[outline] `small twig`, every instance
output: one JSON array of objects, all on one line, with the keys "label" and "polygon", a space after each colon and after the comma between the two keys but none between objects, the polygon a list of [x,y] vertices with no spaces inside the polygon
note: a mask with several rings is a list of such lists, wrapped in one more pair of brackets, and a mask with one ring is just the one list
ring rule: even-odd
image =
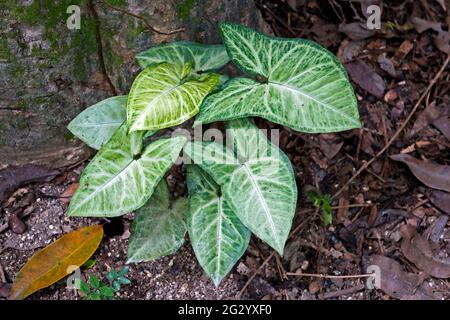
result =
[{"label": "small twig", "polygon": [[272,252],[263,262],[259,267],[252,275],[248,280],[244,286],[236,296],[236,300],[240,300],[240,299],[242,295],[260,270],[273,258],[276,253],[277,252],[273,251]]},{"label": "small twig", "polygon": [[146,27],[149,30],[159,34],[165,35],[169,35],[181,32],[185,30],[184,28],[180,28],[175,30],[169,31],[162,31],[155,28],[143,17],[118,7],[112,5],[105,0],[100,0],[100,2],[101,2],[110,8],[114,10],[133,17],[142,21]]},{"label": "small twig", "polygon": [[117,95],[117,91],[107,73],[103,52],[103,48],[101,36],[100,25],[100,19],[97,12],[95,8],[95,6],[92,0],[88,0],[87,4],[90,12],[93,18],[95,26],[95,34],[97,46],[97,52],[102,73],[111,90],[114,95]]},{"label": "small twig", "polygon": [[325,293],[320,296],[322,299],[326,299],[335,298],[345,295],[349,295],[360,291],[364,289],[366,285],[362,284],[358,284],[358,285],[349,288],[336,291],[328,292]]},{"label": "small twig", "polygon": [[[236,300],[239,300],[247,288],[262,268],[267,265],[270,260],[275,256],[276,252],[272,250],[272,252],[263,262],[247,281],[243,287],[236,296]],[[293,235],[299,230],[310,220],[312,216],[310,216],[301,223],[293,230],[291,232],[289,235],[288,239],[292,238]],[[317,215],[319,209],[315,209],[316,215]]]},{"label": "small twig", "polygon": [[446,68],[450,61],[450,53],[446,59],[443,65],[434,77],[413,108],[408,116],[405,120],[400,126],[385,146],[370,160],[364,163],[350,179],[331,197],[334,199],[338,196],[365,170],[376,160],[389,149],[393,142],[397,139],[401,132],[402,132],[413,116],[434,85],[435,85]]},{"label": "small twig", "polygon": [[0,278],[1,282],[5,283],[7,282],[6,279],[4,271],[2,266],[0,263]]},{"label": "small twig", "polygon": [[328,279],[340,279],[359,278],[363,278],[374,277],[374,273],[368,274],[347,275],[332,275],[324,274],[304,273],[295,273],[287,272],[286,275],[288,276],[309,277],[319,278]]}]

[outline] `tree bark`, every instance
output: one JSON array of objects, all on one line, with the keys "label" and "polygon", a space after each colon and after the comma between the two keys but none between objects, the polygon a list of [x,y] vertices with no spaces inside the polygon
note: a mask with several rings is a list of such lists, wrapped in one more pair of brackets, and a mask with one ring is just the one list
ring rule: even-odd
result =
[{"label": "tree bark", "polygon": [[[89,156],[92,152],[79,141],[70,137],[66,127],[69,121],[85,108],[101,100],[114,95],[127,93],[139,68],[134,58],[135,54],[149,47],[165,42],[180,40],[190,40],[205,43],[219,43],[218,23],[222,21],[237,22],[267,32],[266,26],[252,0],[78,0],[47,1],[43,0],[1,0],[0,5],[0,102],[0,169],[10,165],[19,165],[30,163],[42,164],[54,168],[73,164]],[[77,4],[81,10],[81,29],[71,31],[65,23],[71,14],[67,12],[68,5]]]}]

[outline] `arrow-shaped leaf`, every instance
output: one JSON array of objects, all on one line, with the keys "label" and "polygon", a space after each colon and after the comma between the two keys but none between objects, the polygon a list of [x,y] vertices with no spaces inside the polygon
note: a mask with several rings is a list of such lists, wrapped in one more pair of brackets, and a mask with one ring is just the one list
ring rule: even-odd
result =
[{"label": "arrow-shaped leaf", "polygon": [[281,254],[291,226],[295,211],[297,198],[297,190],[293,170],[288,158],[284,153],[271,143],[267,139],[249,119],[242,119],[227,122],[227,137],[233,140],[232,146],[234,150],[227,149],[216,143],[201,142],[195,141],[187,144],[184,150],[192,160],[210,174],[221,187],[225,198],[244,225]]},{"label": "arrow-shaped leaf", "polygon": [[116,96],[104,100],[89,107],[82,112],[68,124],[68,128],[73,134],[89,146],[97,150],[109,140],[114,133],[126,119],[126,110],[127,96]]},{"label": "arrow-shaped leaf", "polygon": [[137,209],[146,203],[159,181],[176,160],[186,141],[185,137],[179,136],[172,138],[165,138],[154,141],[145,148],[140,155],[135,155],[133,143],[134,139],[127,134],[127,125],[122,125],[108,142],[97,154],[84,171],[80,179],[80,186],[70,202],[68,214],[74,216],[94,216],[109,217],[118,216]]},{"label": "arrow-shaped leaf", "polygon": [[156,65],[152,65],[147,68],[138,75],[135,80],[130,91],[127,104],[127,123],[130,128],[130,132],[144,130],[157,130],[174,126],[182,123],[198,113],[200,104],[206,95],[212,91],[218,84],[220,79],[219,75],[211,73],[188,77],[191,69],[189,64],[183,65],[175,65],[167,63],[163,63]]},{"label": "arrow-shaped leaf", "polygon": [[184,242],[184,236],[186,232],[186,226],[184,220],[184,216],[187,211],[188,203],[187,198],[179,198],[170,206],[168,185],[163,178],[159,183],[152,196],[144,206],[137,210],[132,227],[130,241],[128,249],[128,262],[137,262],[154,260],[160,257],[174,253],[181,247]]},{"label": "arrow-shaped leaf", "polygon": [[138,54],[136,58],[143,70],[152,64],[156,64],[164,62],[181,65],[191,64],[192,68],[192,72],[202,72],[220,69],[222,67],[230,61],[224,45],[209,45],[186,41],[181,41],[172,43],[160,45],[149,49]]},{"label": "arrow-shaped leaf", "polygon": [[220,26],[223,40],[232,59],[244,72],[260,77],[259,81],[243,78],[236,78],[229,81],[221,91],[206,98],[202,105],[200,114],[197,118],[197,124],[253,116],[259,116],[302,132],[334,132],[360,127],[356,97],[345,70],[335,56],[317,44],[304,39],[290,39],[272,38],[240,25],[225,23]]},{"label": "arrow-shaped leaf", "polygon": [[91,256],[95,251],[103,238],[103,227],[99,225],[84,227],[75,231],[66,234],[48,246],[34,254],[22,268],[16,276],[9,299],[16,300],[24,299],[31,294],[56,282],[83,265]]},{"label": "arrow-shaped leaf", "polygon": [[197,166],[190,164],[188,168],[187,181],[189,192],[189,211],[187,219],[188,230],[192,245],[198,261],[210,278],[218,285],[222,279],[226,276],[246,250],[250,239],[250,232],[242,223],[233,211],[227,201],[219,194],[220,188],[209,175]]}]

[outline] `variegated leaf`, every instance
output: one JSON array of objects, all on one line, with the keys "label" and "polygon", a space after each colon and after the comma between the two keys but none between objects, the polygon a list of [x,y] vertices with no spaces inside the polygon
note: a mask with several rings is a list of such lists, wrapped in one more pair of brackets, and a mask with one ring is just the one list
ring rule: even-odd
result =
[{"label": "variegated leaf", "polygon": [[301,132],[336,132],[360,127],[359,117],[356,97],[345,70],[334,55],[317,44],[303,39],[291,39],[271,38],[248,28],[239,25],[224,23],[221,27],[222,36],[230,56],[240,69],[249,74],[259,77],[259,81],[243,78],[231,79],[220,92],[210,95],[203,103],[196,124],[253,116],[259,116]]},{"label": "variegated leaf", "polygon": [[186,41],[181,41],[172,43],[160,45],[149,49],[138,54],[136,58],[143,70],[152,64],[156,64],[164,62],[181,65],[191,64],[193,72],[197,72],[199,73],[219,69],[229,62],[229,58],[224,45],[209,45]]},{"label": "variegated leaf", "polygon": [[180,136],[168,139],[160,139],[153,142],[146,147],[140,155],[133,155],[133,140],[127,133],[127,125],[122,125],[116,132],[107,144],[103,146],[84,171],[80,179],[80,185],[70,203],[68,214],[72,216],[90,216],[109,217],[118,216],[137,209],[146,203],[159,181],[176,160],[186,141],[185,137]]},{"label": "variegated leaf", "polygon": [[297,198],[297,191],[293,169],[286,155],[269,141],[248,118],[228,122],[227,138],[232,139],[233,143],[226,143],[233,148],[226,148],[214,142],[190,142],[183,149],[192,160],[210,174],[221,187],[225,198],[244,225],[281,254],[290,230],[295,211]]},{"label": "variegated leaf", "polygon": [[138,75],[135,80],[130,91],[127,104],[127,123],[130,128],[130,132],[144,130],[157,130],[174,126],[182,123],[198,113],[200,104],[206,95],[214,89],[218,84],[220,79],[219,75],[211,73],[203,74],[199,76],[189,76],[190,72],[190,65],[175,65],[167,63],[160,63],[162,64],[152,65],[147,68]]},{"label": "variegated leaf", "polygon": [[127,96],[116,96],[104,100],[93,105],[87,108],[69,123],[68,128],[73,134],[89,146],[97,150],[109,140],[114,133],[126,119],[126,110]]},{"label": "variegated leaf", "polygon": [[137,262],[154,260],[160,257],[174,253],[181,247],[184,242],[184,238],[186,231],[186,226],[184,220],[184,216],[187,212],[188,204],[187,198],[178,198],[170,207],[169,192],[166,180],[162,178],[151,197],[144,206],[137,210],[133,221],[128,249],[128,262]]},{"label": "variegated leaf", "polygon": [[246,250],[250,239],[250,232],[242,223],[233,211],[228,203],[220,193],[220,188],[207,173],[195,165],[189,165],[187,171],[187,181],[189,193],[189,209],[187,219],[188,231],[192,246],[198,260],[201,266],[216,285],[226,276]]}]

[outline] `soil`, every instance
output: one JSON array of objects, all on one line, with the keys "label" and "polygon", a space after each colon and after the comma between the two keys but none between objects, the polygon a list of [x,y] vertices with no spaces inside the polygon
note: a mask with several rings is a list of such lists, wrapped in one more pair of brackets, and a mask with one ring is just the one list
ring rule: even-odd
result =
[{"label": "soil", "polygon": [[[280,130],[280,147],[289,157],[296,173],[299,198],[292,236],[287,243],[284,256],[280,257],[254,236],[248,249],[229,276],[216,288],[198,265],[188,240],[176,254],[151,262],[131,264],[127,276],[132,283],[122,288],[119,299],[298,299],[305,300],[328,299],[449,299],[450,240],[448,191],[438,191],[436,185],[445,177],[436,177],[427,167],[430,161],[449,168],[450,162],[449,112],[450,100],[450,72],[448,66],[441,70],[447,55],[446,47],[436,39],[437,31],[425,30],[411,23],[411,17],[421,17],[429,27],[432,22],[449,23],[448,13],[438,1],[384,1],[382,21],[395,24],[376,32],[363,31],[353,23],[362,21],[363,13],[358,2],[352,5],[338,1],[274,1],[256,0],[257,5],[276,36],[301,37],[318,42],[336,54],[346,67],[357,94],[363,129],[333,134],[305,135],[257,118],[259,128],[275,128]],[[6,222],[8,211],[17,208],[29,214],[24,219],[28,230],[22,234],[15,234],[9,228],[0,234],[0,264],[9,283],[31,255],[63,234],[86,225],[105,223],[105,237],[93,258],[97,260],[93,267],[83,271],[83,275],[95,274],[103,280],[105,272],[111,268],[118,269],[124,266],[132,214],[110,220],[70,218],[66,216],[66,204],[60,196],[69,186],[78,180],[87,160],[75,167],[62,169],[52,180],[23,185],[7,198],[0,216],[0,226]],[[333,224],[325,227],[322,211],[316,209],[306,195],[312,189],[333,196]],[[79,294],[66,288],[66,279],[32,295],[29,299],[80,299]],[[179,166],[169,172],[167,179],[174,195],[185,194],[184,168]],[[429,173],[423,178],[403,163],[394,160],[389,156],[406,153],[422,161],[419,167]],[[365,276],[369,265],[377,265],[381,270],[381,289],[368,289]],[[388,142],[412,112],[411,117],[392,143]],[[353,179],[356,170],[371,160],[370,165]],[[426,88],[436,75],[440,75],[431,90]],[[443,28],[440,37],[448,37],[448,29]],[[426,98],[414,109],[421,95]],[[388,144],[386,152],[376,154]]]}]

